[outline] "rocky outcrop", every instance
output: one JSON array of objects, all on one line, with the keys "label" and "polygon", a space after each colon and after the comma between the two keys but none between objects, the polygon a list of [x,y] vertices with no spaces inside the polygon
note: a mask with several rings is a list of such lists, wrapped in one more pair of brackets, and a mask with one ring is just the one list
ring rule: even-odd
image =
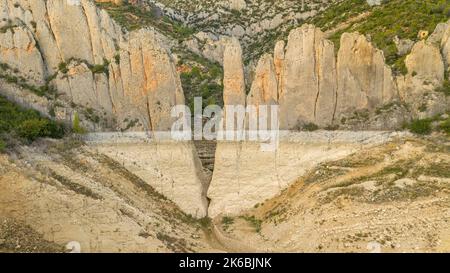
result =
[{"label": "rocky outcrop", "polygon": [[99,10],[91,0],[74,1],[70,0],[35,1],[23,1],[1,0],[0,5],[0,19],[3,31],[0,35],[0,53],[3,61],[19,74],[26,78],[29,84],[38,85],[48,84],[57,88],[57,96],[69,110],[66,119],[70,120],[74,112],[96,112],[88,116],[95,121],[106,119],[104,126],[96,126],[95,129],[115,128],[160,131],[169,130],[171,126],[170,110],[173,105],[185,103],[179,78],[168,51],[160,40],[159,35],[150,29],[143,29],[129,33],[124,32],[109,16],[105,11]]},{"label": "rocky outcrop", "polygon": [[447,71],[449,70],[450,64],[450,21],[445,25],[447,25],[446,29],[443,33],[442,39],[441,41],[441,45],[443,57],[445,62]]},{"label": "rocky outcrop", "polygon": [[260,105],[267,105],[276,104],[278,101],[278,88],[277,75],[273,59],[271,55],[265,54],[259,61],[256,69],[254,79],[251,88],[250,92],[247,98],[247,103],[256,107]]},{"label": "rocky outcrop", "polygon": [[[279,92],[280,116],[280,126],[284,129],[290,129],[298,127],[302,122],[307,123],[313,122],[319,124],[328,124],[332,123],[334,103],[336,96],[336,72],[334,58],[334,48],[333,44],[325,39],[322,32],[317,28],[311,25],[303,25],[302,27],[294,30],[290,33],[286,47],[280,81],[282,86]],[[323,106],[328,109],[322,109]]]},{"label": "rocky outcrop", "polygon": [[247,6],[246,1],[244,0],[228,0],[227,2],[228,6],[230,9],[240,11],[246,8]]},{"label": "rocky outcrop", "polygon": [[311,25],[305,25],[291,32],[286,47],[283,41],[277,43],[275,47],[273,61],[266,55],[260,60],[252,87],[252,91],[247,102],[259,104],[260,100],[254,101],[253,97],[258,97],[261,92],[269,90],[271,94],[278,94],[280,125],[282,129],[300,129],[305,125],[311,123],[324,127],[336,124],[341,117],[348,113],[363,110],[373,110],[398,98],[397,86],[390,68],[385,64],[382,51],[378,50],[363,36],[356,33],[342,35],[341,46],[336,58],[333,43],[326,39],[321,30]]},{"label": "rocky outcrop", "polygon": [[[323,32],[311,25],[304,25],[290,33],[287,46],[281,41],[276,44],[273,57],[269,55],[262,56],[257,65],[254,78],[246,104],[257,106],[263,104],[279,103],[280,129],[301,129],[302,125],[314,123],[322,127],[338,125],[351,130],[375,130],[398,129],[403,124],[413,118],[427,118],[443,112],[448,108],[448,100],[443,93],[434,91],[443,84],[445,78],[446,48],[448,41],[449,26],[444,32],[441,25],[428,39],[416,43],[404,62],[408,71],[406,76],[395,76],[384,60],[383,52],[375,48],[366,37],[357,33],[344,33],[341,38],[340,48],[336,58],[333,44],[324,38]],[[359,149],[368,143],[374,144],[389,140],[393,135],[380,132],[325,132],[281,135],[280,144],[275,151],[264,151],[259,143],[250,141],[234,142],[218,142],[214,173],[208,193],[210,199],[209,216],[213,217],[223,214],[238,214],[278,194],[308,169],[322,162],[338,158]],[[229,78],[240,79],[241,64],[237,58],[236,50],[232,50],[223,58],[233,61],[224,67],[228,79],[224,94],[226,104],[243,104],[242,91],[244,85],[243,80],[232,82]],[[239,48],[236,44],[233,48]]]},{"label": "rocky outcrop", "polygon": [[416,118],[427,118],[443,112],[448,107],[444,93],[433,92],[436,88],[441,86],[444,80],[445,67],[443,59],[441,55],[439,47],[424,40],[415,44],[410,55],[407,56],[405,62],[408,72],[408,74],[397,79],[400,95],[403,101],[411,106],[411,115]]},{"label": "rocky outcrop", "polygon": [[399,79],[399,81],[404,80],[405,82],[399,85],[401,88],[401,92],[402,98],[408,101],[412,99],[420,93],[422,94],[423,82],[427,81],[430,89],[434,88],[442,84],[444,77],[444,64],[438,47],[428,43],[424,39],[413,46],[411,54],[406,57],[405,64],[408,70],[408,74],[403,78]]},{"label": "rocky outcrop", "polygon": [[29,78],[31,78],[31,82],[35,84],[43,84],[46,71],[45,66],[40,51],[38,50],[38,46],[30,30],[24,27],[18,26],[14,27],[11,22],[11,25],[4,25],[4,33],[0,33],[1,62],[9,65],[11,69],[18,71],[26,71]]},{"label": "rocky outcrop", "polygon": [[337,60],[338,80],[338,96],[336,112],[336,116],[365,109],[373,110],[378,106],[385,104],[394,100],[397,96],[397,90],[391,70],[385,63],[382,51],[377,49],[363,36],[356,33],[344,33],[341,38],[341,46],[339,51]]},{"label": "rocky outcrop", "polygon": [[209,33],[204,32],[200,32],[195,34],[192,39],[187,40],[183,42],[183,45],[187,47],[191,51],[199,55],[203,56],[209,60],[223,65],[223,61],[224,51],[226,46],[230,38],[228,36],[216,35]]},{"label": "rocky outcrop", "polygon": [[225,105],[245,105],[245,82],[243,65],[242,60],[242,50],[239,42],[236,38],[232,38],[226,46],[224,52],[224,59],[223,63],[224,69],[224,77],[223,81],[224,89],[223,93]]},{"label": "rocky outcrop", "polygon": [[281,82],[283,65],[285,57],[285,42],[283,41],[278,41],[275,46],[274,51],[274,64],[278,83],[279,83],[278,87],[281,91],[282,85],[281,87]]},{"label": "rocky outcrop", "polygon": [[[307,24],[290,32],[287,44],[280,40],[275,47],[273,57],[265,54],[259,61],[254,74],[250,92],[247,98],[247,105],[269,104],[279,102],[279,118],[281,130],[300,129],[312,123],[324,128],[339,127],[347,129],[368,130],[398,129],[405,122],[413,118],[426,118],[447,111],[447,99],[443,93],[435,90],[443,85],[450,58],[450,29],[449,23],[442,23],[437,26],[435,31],[428,38],[415,43],[411,50],[406,48],[404,54],[410,51],[405,60],[405,65],[408,72],[404,75],[394,74],[391,69],[385,62],[383,52],[375,47],[366,37],[357,33],[344,33],[341,38],[339,50],[336,55],[333,43],[325,38],[324,34],[318,28]],[[228,104],[242,104],[242,97],[237,100],[228,100]],[[232,66],[225,66],[225,73],[231,75],[230,69],[238,70]],[[230,95],[225,91],[225,98]],[[239,62],[233,62],[239,67]]]}]

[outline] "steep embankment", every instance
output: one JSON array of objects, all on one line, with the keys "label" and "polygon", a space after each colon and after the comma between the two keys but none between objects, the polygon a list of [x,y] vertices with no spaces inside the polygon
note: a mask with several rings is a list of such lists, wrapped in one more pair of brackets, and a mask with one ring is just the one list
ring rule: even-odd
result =
[{"label": "steep embankment", "polygon": [[[33,245],[32,239],[51,241],[63,246],[72,241],[81,243],[81,252],[184,252],[211,251],[203,232],[208,226],[208,220],[198,221],[182,212],[176,205],[157,192],[144,181],[124,168],[122,163],[117,162],[74,140],[68,139],[64,141],[40,141],[34,145],[18,147],[8,155],[2,154],[0,158],[0,214],[3,219],[8,219],[0,229],[0,236],[11,236],[18,239],[12,243],[9,238],[1,239],[0,250],[11,251],[46,251],[45,244],[41,246]],[[7,230],[8,224],[15,223],[16,227],[27,226],[42,236],[25,239],[20,233],[22,229]],[[48,244],[48,251],[55,251],[55,246]],[[41,247],[33,250],[34,246]]]}]

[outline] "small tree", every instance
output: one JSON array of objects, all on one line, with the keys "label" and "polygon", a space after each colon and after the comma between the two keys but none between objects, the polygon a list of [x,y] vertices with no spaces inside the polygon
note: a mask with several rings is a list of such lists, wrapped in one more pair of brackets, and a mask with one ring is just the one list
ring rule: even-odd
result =
[{"label": "small tree", "polygon": [[86,130],[80,125],[80,121],[79,116],[77,112],[75,112],[73,122],[73,129],[74,133],[79,134],[85,134],[86,132]]},{"label": "small tree", "polygon": [[2,140],[0,138],[0,153],[2,153],[6,148],[6,143]]}]

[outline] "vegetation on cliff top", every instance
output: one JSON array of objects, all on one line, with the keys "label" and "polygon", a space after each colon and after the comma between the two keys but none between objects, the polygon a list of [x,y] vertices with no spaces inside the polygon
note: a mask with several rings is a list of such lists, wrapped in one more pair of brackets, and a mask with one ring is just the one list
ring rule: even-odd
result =
[{"label": "vegetation on cliff top", "polygon": [[309,23],[321,28],[324,31],[330,31],[332,35],[328,38],[333,41],[338,49],[341,35],[345,32],[358,32],[362,34],[367,35],[377,48],[383,50],[387,63],[392,66],[395,72],[403,74],[407,72],[404,63],[404,57],[398,54],[394,39],[396,36],[400,39],[409,39],[413,41],[418,41],[418,35],[419,31],[427,31],[431,34],[438,23],[447,21],[450,17],[450,2],[447,0],[425,0],[421,1],[413,0],[395,0],[385,1],[379,6],[369,6],[366,0],[343,0],[332,5],[315,16],[303,21],[302,20],[288,27],[283,32],[273,32],[265,42],[264,44],[255,44],[249,49],[258,53],[251,55],[256,58],[264,53],[258,51],[257,47],[264,48],[265,52],[273,50],[276,41],[281,40],[286,40],[291,30],[304,24]]},{"label": "vegetation on cliff top", "polygon": [[156,8],[152,8],[149,10],[131,4],[125,3],[121,5],[116,5],[112,3],[96,3],[101,8],[107,10],[113,19],[123,27],[130,31],[142,28],[146,26],[150,26],[155,28],[162,33],[167,36],[178,40],[182,40],[192,35],[195,31],[179,22],[157,12]]},{"label": "vegetation on cliff top", "polygon": [[362,34],[367,35],[377,48],[383,50],[387,63],[393,67],[395,71],[403,74],[407,72],[404,66],[404,58],[398,54],[394,39],[396,36],[400,39],[409,39],[413,41],[419,41],[418,35],[419,31],[426,31],[431,34],[434,30],[438,23],[447,21],[450,17],[450,2],[447,0],[394,0],[386,1],[380,6],[370,7],[365,0],[347,0],[329,8],[323,13],[313,19],[312,22],[324,31],[332,29],[339,25],[360,14],[367,12],[367,16],[362,16],[360,20],[352,22],[332,35],[330,38],[339,48],[340,37],[345,32],[358,32]]}]

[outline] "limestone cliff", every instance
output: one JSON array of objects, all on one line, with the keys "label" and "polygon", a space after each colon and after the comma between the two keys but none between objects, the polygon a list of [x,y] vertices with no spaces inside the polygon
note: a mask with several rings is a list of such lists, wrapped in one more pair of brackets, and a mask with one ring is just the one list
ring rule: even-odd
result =
[{"label": "limestone cliff", "polygon": [[245,105],[245,85],[244,72],[242,60],[242,50],[238,40],[234,38],[229,41],[225,47],[224,54],[224,77],[223,81],[224,89],[224,105]]},{"label": "limestone cliff", "polygon": [[[75,1],[71,0],[25,1],[0,0],[0,43],[1,63],[7,64],[10,69],[2,69],[3,78],[17,77],[25,80],[27,84],[15,85],[21,89],[38,89],[42,86],[52,87],[57,90],[55,94],[43,94],[48,108],[63,104],[59,118],[70,121],[75,112],[86,113],[86,120],[91,121],[91,129],[102,129],[110,127],[121,129],[150,129],[155,131],[168,130],[171,126],[169,111],[173,105],[185,103],[179,78],[168,51],[162,44],[157,33],[151,29],[143,29],[129,33],[123,31],[109,16],[105,11],[99,10],[91,0]],[[19,101],[25,96],[16,96],[20,93],[17,89],[5,94]],[[25,100],[33,106],[33,99],[43,101],[40,97]],[[8,81],[8,86],[1,89],[10,90],[11,81]]]},{"label": "limestone cliff", "polygon": [[[290,32],[287,43],[280,41],[276,44],[273,56],[266,54],[259,61],[254,73],[254,77],[246,103],[254,105],[267,104],[271,101],[279,104],[280,110],[279,116],[281,129],[301,129],[306,125],[313,123],[323,128],[333,126],[348,129],[398,129],[408,119],[429,117],[446,111],[448,104],[444,94],[435,91],[438,87],[442,86],[449,61],[450,41],[449,37],[450,27],[448,23],[439,25],[429,39],[417,42],[405,60],[407,75],[395,75],[385,62],[383,52],[372,45],[369,38],[357,33],[344,33],[341,37],[339,50],[335,54],[335,47],[332,42],[326,39],[323,32],[312,25],[306,24]],[[225,73],[232,75],[229,70],[240,71],[240,63],[233,58],[233,66],[224,66]],[[424,104],[427,104],[427,111],[420,111]],[[230,93],[224,92],[224,98],[230,97]],[[379,109],[394,108],[384,112]],[[225,53],[224,59],[232,59]]]},{"label": "limestone cliff", "polygon": [[375,48],[365,37],[355,33],[344,33],[341,38],[341,47],[339,51],[337,60],[338,78],[338,87],[337,114],[346,113],[357,110],[367,109],[372,110],[397,98],[397,91],[392,74],[391,69],[385,64],[382,51]]},{"label": "limestone cliff", "polygon": [[305,25],[292,31],[289,36],[284,56],[285,61],[282,67],[282,74],[280,78],[281,88],[279,91],[280,101],[280,126],[283,128],[295,128],[302,122],[308,123],[311,122],[326,125],[331,123],[333,118],[333,110],[336,97],[336,66],[334,61],[334,48],[333,44],[325,39],[323,33],[317,28],[311,25]]}]

